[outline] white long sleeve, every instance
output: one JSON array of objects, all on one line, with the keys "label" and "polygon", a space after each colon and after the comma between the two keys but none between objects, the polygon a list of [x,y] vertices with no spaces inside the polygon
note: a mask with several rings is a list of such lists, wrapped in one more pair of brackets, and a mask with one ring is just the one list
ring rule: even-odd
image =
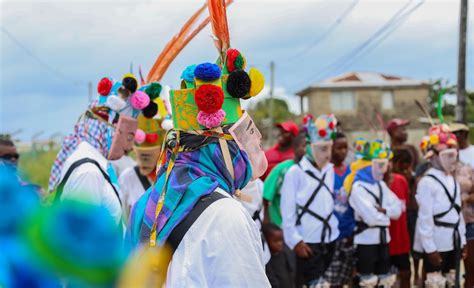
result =
[{"label": "white long sleeve", "polygon": [[[281,190],[281,196],[282,226],[284,233],[285,242],[292,250],[301,239],[306,243],[329,243],[337,239],[339,235],[338,224],[337,218],[332,214],[334,210],[334,197],[333,193],[334,181],[334,170],[332,164],[328,164],[321,170],[317,170],[307,158],[303,157],[299,164],[291,167],[286,174]],[[325,228],[324,223],[308,213],[305,213],[301,216],[299,225],[296,224],[298,216],[298,207],[304,207],[310,199],[318,185],[319,181],[308,175],[307,172],[311,172],[316,178],[321,179],[324,177],[324,184],[307,208],[325,219],[329,217],[328,223],[329,229]],[[322,238],[323,232],[326,232],[323,240]]]},{"label": "white long sleeve", "polygon": [[298,191],[300,184],[298,180],[298,167],[294,165],[290,168],[286,174],[280,191],[281,195],[281,200],[280,205],[282,216],[282,226],[284,233],[284,239],[286,244],[292,249],[302,240],[303,240],[303,236],[301,235],[296,227],[297,214],[296,203],[296,191]]},{"label": "white long sleeve", "polygon": [[[418,217],[416,228],[415,246],[414,247],[417,251],[429,253],[436,251],[443,252],[454,250],[453,241],[453,228],[438,226],[434,224],[434,215],[446,212],[450,209],[451,203],[440,183],[428,176],[425,176],[418,182],[416,199],[419,206]],[[432,168],[425,173],[433,175],[441,181],[446,187],[451,195],[454,195],[455,184],[457,191],[455,202],[459,205],[461,205],[460,187],[459,183],[455,182],[452,176],[444,174],[442,171]],[[465,231],[465,223],[462,214],[458,214],[455,209],[451,209],[447,214],[437,220],[444,222],[454,224],[459,221],[458,231],[461,236],[461,245],[466,244]]]},{"label": "white long sleeve", "polygon": [[[360,217],[363,222],[370,226],[386,226],[390,224],[390,219],[384,214],[376,210],[377,205],[378,206],[373,197],[360,185],[370,186],[367,184],[360,184],[358,183],[353,186],[351,194],[349,198],[349,203],[354,210],[356,214]],[[376,195],[378,196],[378,192]]]},{"label": "white long sleeve", "polygon": [[386,210],[386,214],[390,219],[397,220],[401,215],[402,211],[402,207],[403,205],[399,198],[385,185],[382,185],[382,189],[384,189],[384,197],[385,197],[387,201],[384,201],[384,207]]}]

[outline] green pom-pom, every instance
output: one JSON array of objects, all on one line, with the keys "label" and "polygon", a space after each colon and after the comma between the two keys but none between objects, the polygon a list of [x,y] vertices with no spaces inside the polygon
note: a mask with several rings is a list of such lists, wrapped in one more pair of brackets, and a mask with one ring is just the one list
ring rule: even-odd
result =
[{"label": "green pom-pom", "polygon": [[242,55],[243,54],[239,54],[236,58],[234,62],[234,65],[236,69],[244,69],[245,61],[245,60]]},{"label": "green pom-pom", "polygon": [[331,139],[334,140],[336,139],[336,133],[337,132],[333,131],[330,136]]},{"label": "green pom-pom", "polygon": [[159,97],[162,90],[162,85],[156,82],[149,84],[147,88],[145,89],[145,93],[153,100]]}]

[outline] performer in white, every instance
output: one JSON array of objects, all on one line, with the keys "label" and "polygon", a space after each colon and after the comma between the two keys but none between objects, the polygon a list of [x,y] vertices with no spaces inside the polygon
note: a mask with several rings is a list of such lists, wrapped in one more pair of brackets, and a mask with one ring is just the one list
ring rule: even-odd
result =
[{"label": "performer in white", "polygon": [[427,276],[425,283],[427,287],[445,287],[446,282],[449,287],[459,287],[460,275],[459,265],[462,257],[466,255],[465,247],[466,243],[464,218],[461,212],[461,190],[459,182],[453,177],[457,162],[457,143],[455,135],[451,133],[447,125],[442,124],[431,127],[429,131],[429,137],[424,138],[423,146],[427,147],[426,158],[430,159],[432,167],[424,175],[418,183],[416,197],[419,207],[418,218],[416,228],[414,250],[424,253],[424,266]]},{"label": "performer in white", "polygon": [[355,175],[349,199],[349,203],[354,210],[354,214],[357,225],[354,238],[354,244],[356,244],[356,257],[358,260],[356,268],[360,278],[360,287],[374,287],[378,285],[385,287],[390,287],[396,282],[396,274],[390,274],[390,261],[389,248],[390,234],[388,230],[390,223],[390,219],[398,219],[402,211],[402,204],[395,194],[390,190],[383,180],[384,175],[387,171],[390,157],[392,157],[392,153],[382,140],[376,140],[371,142],[365,142],[362,153],[361,154],[364,160],[369,160],[373,164],[357,171]]}]

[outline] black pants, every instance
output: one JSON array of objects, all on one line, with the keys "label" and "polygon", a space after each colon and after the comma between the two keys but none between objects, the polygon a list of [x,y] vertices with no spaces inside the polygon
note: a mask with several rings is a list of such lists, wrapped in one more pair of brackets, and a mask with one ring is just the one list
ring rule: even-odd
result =
[{"label": "black pants", "polygon": [[322,277],[329,266],[331,262],[333,256],[335,245],[335,241],[327,244],[318,244],[306,243],[313,250],[313,255],[309,258],[301,258],[297,256],[296,263],[297,274],[296,281],[296,287],[301,287],[306,284],[312,281]]},{"label": "black pants", "polygon": [[455,269],[456,265],[456,254],[454,250],[446,252],[440,252],[442,259],[443,260],[441,265],[437,266],[433,265],[428,259],[427,255],[425,254],[423,260],[424,258],[424,268],[426,272],[426,273],[437,272],[448,273],[450,270]]},{"label": "black pants", "polygon": [[357,266],[357,272],[362,275],[372,274],[379,275],[387,274],[390,269],[390,263],[389,246],[388,244],[366,245],[362,245],[358,244],[356,250]]}]

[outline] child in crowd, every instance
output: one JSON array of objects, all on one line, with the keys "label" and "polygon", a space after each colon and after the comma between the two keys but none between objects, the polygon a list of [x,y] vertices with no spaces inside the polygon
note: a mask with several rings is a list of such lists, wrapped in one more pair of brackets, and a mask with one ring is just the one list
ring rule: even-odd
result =
[{"label": "child in crowd", "polygon": [[262,230],[269,247],[271,254],[270,260],[266,265],[266,273],[272,287],[275,288],[290,288],[295,286],[295,271],[293,255],[294,255],[284,244],[282,229],[273,223],[269,223],[264,225]]},{"label": "child in crowd", "polygon": [[332,162],[334,166],[335,177],[334,186],[334,195],[335,203],[334,214],[337,218],[339,222],[338,228],[340,233],[339,237],[337,241],[332,263],[326,271],[325,277],[332,287],[343,287],[343,285],[349,284],[352,278],[355,258],[354,257],[355,250],[352,237],[355,227],[354,213],[348,202],[348,195],[343,186],[346,176],[350,174],[350,170],[349,166],[344,164],[348,151],[348,142],[345,134],[336,131],[332,152]]},{"label": "child in crowd", "polygon": [[[389,229],[391,240],[389,244],[391,265],[397,269],[400,280],[400,288],[409,288],[410,286],[411,269],[409,257],[410,253],[410,242],[407,219],[406,204],[409,199],[409,186],[407,180],[403,175],[391,172],[391,166],[384,180],[390,189],[398,198],[402,202],[403,206],[402,212],[399,219],[391,220]],[[394,167],[410,167],[412,162],[412,155],[408,150],[400,148],[394,151],[394,156],[390,164]],[[397,171],[401,171],[406,170],[402,168]]]}]

